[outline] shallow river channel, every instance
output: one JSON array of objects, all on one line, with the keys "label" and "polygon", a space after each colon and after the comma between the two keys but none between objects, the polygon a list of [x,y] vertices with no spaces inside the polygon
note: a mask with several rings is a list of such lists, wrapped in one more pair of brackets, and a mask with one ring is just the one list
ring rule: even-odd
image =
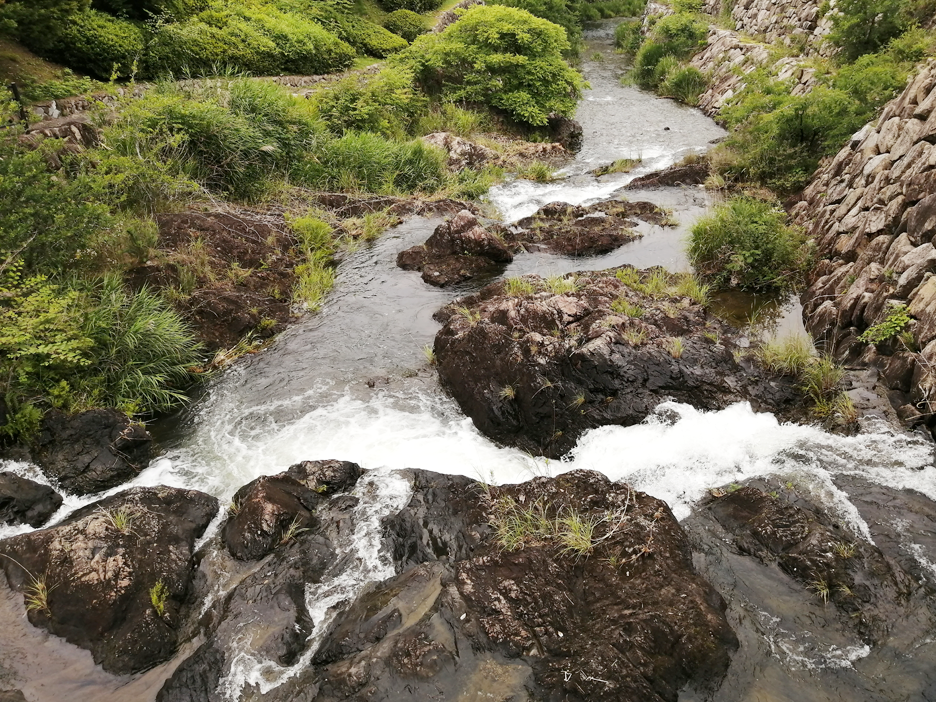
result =
[{"label": "shallow river channel", "polygon": [[[379,519],[406,504],[408,486],[393,471],[411,467],[504,483],[581,468],[594,469],[665,500],[693,537],[697,566],[729,602],[729,619],[742,644],[719,691],[684,693],[680,700],[769,701],[936,700],[936,630],[927,609],[894,625],[902,629],[885,648],[870,648],[840,626],[819,598],[805,602],[800,585],[772,580],[750,559],[732,559],[716,548],[708,525],[695,517],[692,506],[712,488],[759,478],[766,486],[784,486],[825,507],[852,538],[891,543],[912,562],[927,591],[936,586],[936,515],[914,502],[919,494],[936,501],[936,476],[930,444],[881,426],[853,437],[834,436],[814,427],[780,424],[772,415],[754,413],[746,403],[709,413],[670,403],[637,427],[601,427],[584,436],[567,460],[551,461],[495,445],[481,435],[440,388],[423,352],[439,328],[431,315],[455,296],[477,288],[436,290],[394,264],[398,251],[423,242],[442,220],[415,217],[343,260],[335,288],[321,313],[301,320],[261,353],[243,360],[207,389],[203,400],[158,437],[165,451],[133,484],[181,486],[209,492],[227,505],[236,489],[260,475],[277,473],[304,459],[353,460],[371,471],[356,489],[364,519],[353,540],[343,546],[350,557],[320,585],[309,586],[306,595],[318,632],[326,629],[334,605],[350,598],[369,582],[393,575],[393,566],[381,549]],[[699,112],[620,84],[623,60],[613,52],[613,21],[588,31],[583,69],[590,86],[576,115],[584,127],[584,148],[549,185],[517,180],[492,188],[488,203],[506,221],[514,221],[555,200],[585,204],[618,196],[654,202],[673,211],[678,228],[639,225],[644,237],[608,255],[581,259],[521,253],[504,275],[552,274],[629,264],[688,270],[683,244],[689,225],[711,205],[710,195],[700,187],[620,191],[632,179],[706,150],[725,132]],[[152,700],[177,661],[131,679],[109,676],[93,664],[89,654],[28,625],[23,615],[21,596],[0,590],[0,682],[22,689],[28,700]],[[238,700],[247,688],[257,695],[280,684],[311,658],[317,644],[314,634],[302,659],[289,669],[259,658],[244,643],[221,682],[226,699]],[[217,570],[214,596],[225,595],[228,560],[212,551],[220,515],[206,537],[208,563]],[[595,178],[588,171],[623,157],[643,159],[634,172]],[[799,310],[795,303],[781,315],[781,328],[798,329]],[[96,498],[68,497],[57,519]],[[5,466],[33,479],[44,480],[37,469],[19,464]],[[885,490],[889,503],[865,498]],[[24,530],[5,528],[0,537]]]}]

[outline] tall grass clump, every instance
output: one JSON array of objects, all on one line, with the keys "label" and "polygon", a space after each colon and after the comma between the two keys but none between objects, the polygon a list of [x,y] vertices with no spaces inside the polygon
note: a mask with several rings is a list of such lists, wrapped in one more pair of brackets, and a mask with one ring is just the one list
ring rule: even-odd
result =
[{"label": "tall grass clump", "polygon": [[108,404],[131,414],[169,410],[186,401],[184,392],[197,377],[192,370],[202,362],[202,348],[195,339],[190,328],[156,292],[146,289],[135,292],[126,291],[116,276],[107,276],[93,293],[94,305],[85,318],[84,329],[87,336],[94,341],[90,365],[74,382],[78,395],[83,394],[89,405]]},{"label": "tall grass clump", "polygon": [[738,196],[716,206],[711,214],[701,219],[692,227],[688,250],[689,258],[699,275],[717,289],[736,288],[755,291],[764,291],[790,287],[798,281],[809,263],[811,250],[802,231],[786,224],[786,214],[778,207],[770,203],[744,196]]},{"label": "tall grass clump", "polygon": [[787,375],[800,376],[814,359],[815,353],[811,340],[806,336],[801,334],[797,334],[767,342],[758,349],[757,356],[763,366],[773,371]]},{"label": "tall grass clump", "polygon": [[446,154],[419,141],[397,142],[376,134],[351,132],[322,144],[316,149],[315,158],[307,163],[301,177],[305,184],[319,189],[379,193],[385,194],[408,193],[419,191],[432,192],[443,185]]},{"label": "tall grass clump", "polygon": [[[657,89],[667,78],[670,74],[675,72],[682,61],[704,46],[708,32],[708,24],[693,12],[676,12],[657,21],[648,37],[636,52],[632,74],[635,82],[641,87],[647,89]],[[633,46],[633,40],[626,35],[620,38],[629,49]]]}]

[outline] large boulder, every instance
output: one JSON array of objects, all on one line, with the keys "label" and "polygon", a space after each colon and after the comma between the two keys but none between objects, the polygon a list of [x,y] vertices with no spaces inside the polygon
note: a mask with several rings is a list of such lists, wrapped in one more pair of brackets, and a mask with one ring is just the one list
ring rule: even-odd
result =
[{"label": "large boulder", "polygon": [[218,501],[202,492],[163,487],[131,489],[85,507],[52,528],[15,536],[0,542],[0,565],[10,586],[23,594],[29,622],[92,652],[94,661],[115,675],[139,672],[171,658],[178,642],[179,611],[188,594],[192,578],[194,545],[218,511]]},{"label": "large boulder", "polygon": [[[585,470],[550,479],[539,478],[519,486],[484,489],[467,478],[412,471],[414,494],[407,508],[387,522],[388,545],[406,566],[402,572],[364,592],[347,610],[339,614],[312,660],[313,665],[266,694],[264,700],[460,700],[467,689],[492,699],[674,701],[686,686],[702,688],[721,680],[738,643],[725,618],[722,598],[694,571],[686,535],[663,502]],[[541,518],[548,527],[506,545],[496,530],[525,510]],[[579,544],[569,535],[575,522],[597,525],[592,537]]]},{"label": "large boulder", "polygon": [[479,222],[476,216],[464,209],[451,219],[438,226],[424,244],[400,252],[397,259],[397,265],[405,270],[417,270],[422,272],[424,282],[440,287],[451,285],[497,269],[513,260],[513,254],[499,237],[486,230]]},{"label": "large boulder", "polygon": [[581,124],[575,120],[565,116],[554,113],[549,115],[548,120],[548,127],[553,140],[561,145],[570,152],[576,153],[581,150],[583,143],[583,130]]},{"label": "large boulder", "polygon": [[36,444],[34,458],[44,473],[69,492],[80,495],[96,493],[115,487],[131,479],[147,466],[151,457],[152,439],[142,424],[133,422],[124,414],[112,409],[96,409],[70,416],[58,410],[51,410],[45,415]]},{"label": "large boulder", "polygon": [[511,281],[493,283],[472,296],[458,299],[435,315],[444,326],[436,336],[434,348],[441,382],[482,433],[495,441],[548,457],[560,457],[572,448],[585,430],[608,424],[629,425],[641,422],[664,400],[676,400],[703,409],[717,409],[742,400],[750,401],[756,409],[777,412],[789,418],[798,408],[800,396],[792,381],[761,370],[738,345],[739,333],[691,300],[692,281],[659,269],[640,271],[627,267],[616,271],[578,273],[557,282],[527,275],[524,286]]},{"label": "large boulder", "polygon": [[223,530],[223,539],[230,554],[240,560],[256,560],[266,556],[279,546],[287,543],[301,533],[316,529],[315,510],[331,495],[350,491],[364,471],[357,463],[336,460],[302,461],[290,467],[286,472],[272,476],[263,476],[240,488],[234,496],[230,510],[230,516]]},{"label": "large boulder", "polygon": [[52,488],[8,472],[0,472],[0,524],[14,525],[27,524],[33,527],[40,527],[58,510],[62,503],[62,497]]}]

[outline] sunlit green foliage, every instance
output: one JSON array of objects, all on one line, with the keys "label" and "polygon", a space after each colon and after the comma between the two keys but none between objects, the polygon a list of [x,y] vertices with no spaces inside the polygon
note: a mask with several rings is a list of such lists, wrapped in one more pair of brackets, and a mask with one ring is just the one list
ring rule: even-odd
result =
[{"label": "sunlit green foliage", "polygon": [[545,126],[550,113],[573,115],[583,83],[580,75],[566,64],[561,55],[570,47],[562,28],[519,9],[493,6],[479,6],[466,11],[460,20],[439,33],[420,37],[399,58],[413,69],[417,80],[428,93],[452,101],[464,101],[484,104],[503,112],[514,121],[534,126]]}]

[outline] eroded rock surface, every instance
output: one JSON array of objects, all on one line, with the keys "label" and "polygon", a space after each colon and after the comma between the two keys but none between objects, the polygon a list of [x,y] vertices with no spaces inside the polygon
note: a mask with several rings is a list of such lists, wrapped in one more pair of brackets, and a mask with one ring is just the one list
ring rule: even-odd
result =
[{"label": "eroded rock surface", "polygon": [[637,226],[636,219],[662,226],[668,221],[665,213],[657,206],[647,202],[632,202],[609,200],[585,207],[559,202],[549,203],[532,215],[518,221],[503,236],[511,247],[535,251],[543,251],[570,256],[586,256],[602,254],[612,251],[642,235],[633,228]]},{"label": "eroded rock surface", "polygon": [[62,497],[52,488],[7,472],[0,472],[0,524],[14,525],[19,524],[27,524],[33,527],[38,527],[45,523],[58,509],[62,503]]},{"label": "eroded rock surface", "polygon": [[644,420],[662,400],[672,399],[704,409],[716,409],[748,399],[757,409],[776,412],[788,417],[795,411],[799,396],[790,379],[781,379],[762,370],[737,347],[738,333],[694,303],[679,286],[679,278],[659,269],[640,272],[625,266],[617,277],[614,271],[580,273],[552,283],[529,275],[524,290],[513,281],[492,283],[475,295],[457,300],[435,315],[444,325],[435,338],[435,350],[441,382],[483,434],[500,443],[550,457],[563,456],[585,430],[607,424],[631,425]]},{"label": "eroded rock surface", "polygon": [[130,489],[84,508],[52,528],[15,536],[0,542],[0,564],[11,587],[23,594],[30,622],[91,652],[95,661],[107,671],[118,674],[140,672],[172,657],[178,642],[179,609],[186,598],[192,578],[194,544],[218,511],[217,499],[196,491],[160,487]]},{"label": "eroded rock surface", "polygon": [[[248,683],[245,697],[270,701],[464,700],[467,692],[496,699],[640,702],[675,701],[686,686],[705,690],[722,679],[737,641],[723,614],[724,601],[693,569],[687,537],[664,503],[590,471],[577,471],[553,479],[539,478],[521,485],[484,489],[469,478],[408,470],[414,493],[405,508],[385,521],[385,547],[392,553],[400,573],[369,588],[335,618],[307,667],[262,695]],[[302,572],[311,557],[320,567],[328,561],[328,544],[354,528],[353,512],[342,512],[339,495],[322,509],[334,511],[322,523],[330,533],[300,535],[290,553],[277,551],[212,614],[219,622],[205,644],[178,669],[159,694],[160,702],[220,701],[216,687],[230,661],[231,643],[250,621],[262,641],[274,631],[310,630],[288,593],[288,584],[316,576],[315,568]],[[593,541],[574,553],[557,534],[529,534],[508,550],[496,538],[496,526],[517,509],[532,509],[554,524],[573,518],[597,523]],[[273,646],[267,655],[270,660],[294,660],[276,657],[281,649]],[[275,599],[284,613],[267,617]]]},{"label": "eroded rock surface", "polygon": [[422,137],[422,141],[443,150],[448,154],[447,167],[451,170],[457,172],[467,168],[476,169],[495,158],[497,154],[492,149],[447,132],[437,132]]},{"label": "eroded rock surface", "polygon": [[421,270],[423,280],[432,285],[442,287],[458,283],[484,273],[494,271],[513,260],[513,255],[501,239],[484,228],[470,211],[464,210],[451,219],[438,226],[424,244],[400,252],[397,259],[397,265],[405,270]]},{"label": "eroded rock surface", "polygon": [[82,495],[100,492],[117,486],[133,478],[148,465],[152,450],[152,438],[142,425],[131,421],[126,415],[112,409],[96,409],[69,416],[59,410],[50,410],[43,418],[40,435],[37,439],[33,457],[44,473],[69,492]]}]

